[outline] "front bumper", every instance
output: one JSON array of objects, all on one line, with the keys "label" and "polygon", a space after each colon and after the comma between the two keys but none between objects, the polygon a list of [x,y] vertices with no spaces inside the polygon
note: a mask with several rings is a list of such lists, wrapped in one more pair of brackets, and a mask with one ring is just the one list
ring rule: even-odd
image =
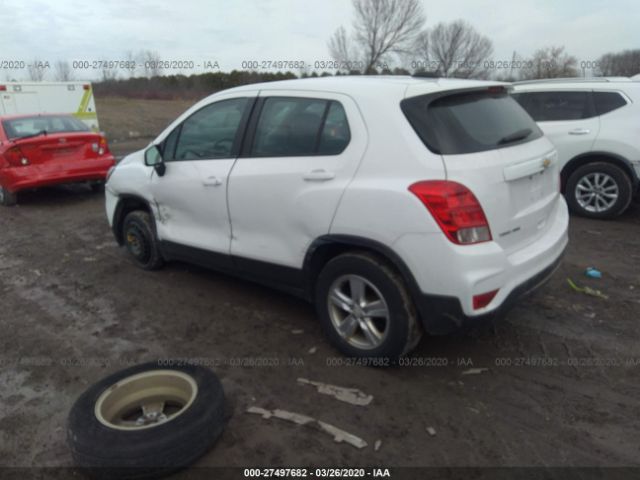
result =
[{"label": "front bumper", "polygon": [[116,163],[113,155],[107,155],[100,158],[57,163],[53,162],[16,167],[8,167],[0,170],[0,183],[8,190],[12,192],[28,189],[60,184],[96,180],[104,180],[109,169]]}]

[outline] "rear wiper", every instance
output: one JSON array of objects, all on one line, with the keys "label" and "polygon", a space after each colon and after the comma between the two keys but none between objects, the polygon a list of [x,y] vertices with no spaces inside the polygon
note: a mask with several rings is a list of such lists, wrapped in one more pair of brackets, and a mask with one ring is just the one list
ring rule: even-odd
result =
[{"label": "rear wiper", "polygon": [[532,129],[528,128],[524,128],[526,129],[519,130],[515,132],[504,137],[497,142],[498,145],[502,145],[515,142],[527,138],[532,133]]},{"label": "rear wiper", "polygon": [[23,136],[11,139],[15,141],[25,139],[36,137],[42,135],[46,135],[49,133],[45,130],[41,130],[41,131],[28,135]]}]

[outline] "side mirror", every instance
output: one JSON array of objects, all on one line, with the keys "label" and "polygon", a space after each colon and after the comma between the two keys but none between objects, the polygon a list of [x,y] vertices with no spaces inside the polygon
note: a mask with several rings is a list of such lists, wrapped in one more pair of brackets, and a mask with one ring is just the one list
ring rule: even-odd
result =
[{"label": "side mirror", "polygon": [[166,166],[163,160],[162,155],[157,145],[153,145],[146,150],[144,155],[145,165],[154,167],[155,170],[158,176],[163,176],[166,171]]}]

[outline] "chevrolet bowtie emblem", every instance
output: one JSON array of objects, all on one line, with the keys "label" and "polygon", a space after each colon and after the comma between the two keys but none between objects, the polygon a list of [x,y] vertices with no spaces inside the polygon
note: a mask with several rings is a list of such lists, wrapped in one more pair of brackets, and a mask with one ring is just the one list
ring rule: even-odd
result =
[{"label": "chevrolet bowtie emblem", "polygon": [[551,159],[547,158],[546,157],[543,161],[543,166],[545,169],[547,168],[552,164]]}]

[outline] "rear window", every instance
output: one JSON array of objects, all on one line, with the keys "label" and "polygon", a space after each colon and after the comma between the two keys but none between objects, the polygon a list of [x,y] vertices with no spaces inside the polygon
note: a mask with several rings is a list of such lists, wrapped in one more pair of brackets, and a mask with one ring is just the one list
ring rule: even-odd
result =
[{"label": "rear window", "polygon": [[404,100],[401,105],[403,111],[416,132],[425,144],[431,151],[445,155],[475,153],[531,141],[541,137],[542,133],[530,116],[507,93],[493,94],[484,91],[451,95],[434,100],[430,94]]},{"label": "rear window", "polygon": [[33,117],[25,117],[3,120],[2,125],[9,139],[13,139],[31,136],[39,134],[43,132],[48,133],[81,132],[86,132],[91,130],[81,121],[71,116],[35,116]]},{"label": "rear window", "polygon": [[595,92],[593,93],[595,108],[598,115],[602,115],[622,107],[627,104],[626,100],[618,93],[614,92]]}]

